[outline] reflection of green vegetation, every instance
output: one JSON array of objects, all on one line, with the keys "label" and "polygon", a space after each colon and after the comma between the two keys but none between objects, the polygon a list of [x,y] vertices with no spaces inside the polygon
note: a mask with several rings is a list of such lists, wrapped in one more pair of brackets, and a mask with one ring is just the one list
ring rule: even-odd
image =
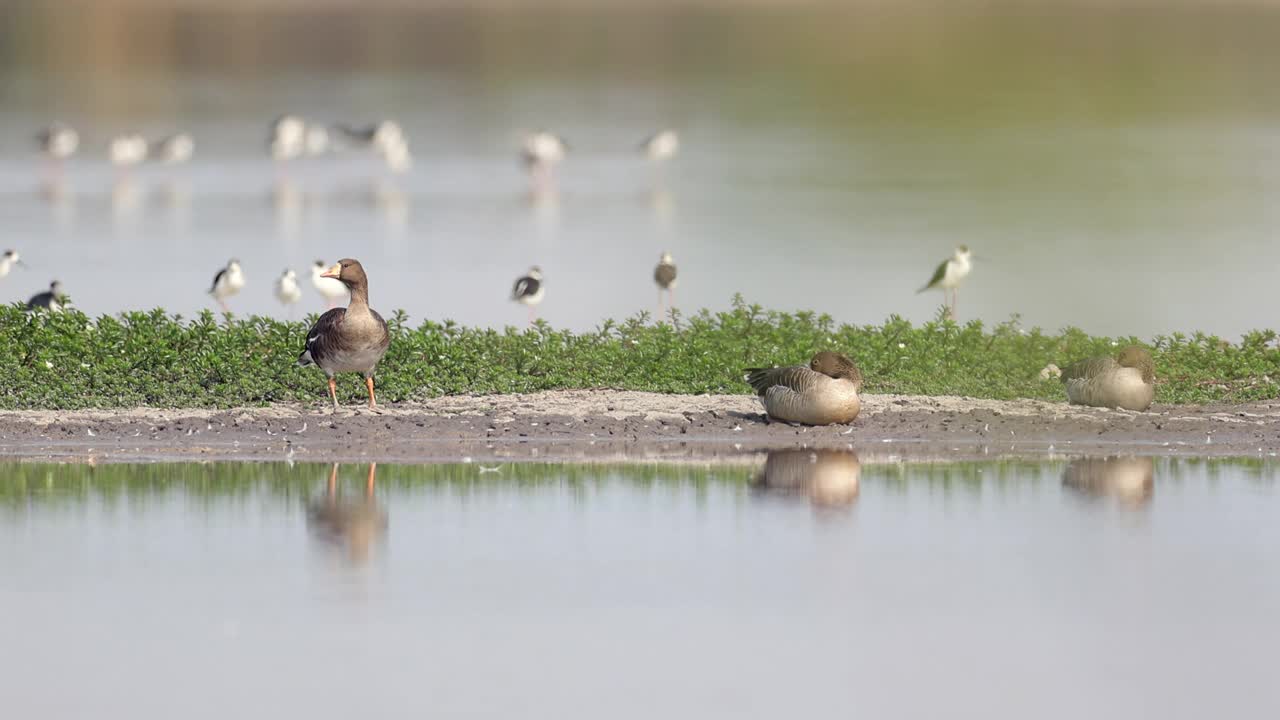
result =
[{"label": "reflection of green vegetation", "polygon": [[[748,392],[739,372],[742,367],[802,362],[820,348],[840,348],[862,365],[869,392],[985,397],[1063,399],[1059,382],[1039,380],[1039,371],[1051,361],[1060,365],[1087,355],[1114,352],[1113,340],[1070,329],[1058,334],[1022,330],[1015,321],[988,328],[976,321],[962,326],[942,319],[917,326],[895,316],[881,326],[838,325],[826,314],[768,312],[737,299],[730,311],[676,318],[676,324],[650,325],[645,314],[580,335],[542,325],[530,330],[466,328],[432,321],[411,329],[401,313],[391,319],[393,343],[379,371],[380,398],[393,403],[447,394],[528,392],[551,389],[612,388],[678,393]],[[10,306],[0,309],[0,345],[12,350],[0,355],[0,408],[128,407],[132,406],[221,407],[288,401],[320,401],[326,395],[322,373],[294,365],[308,325],[255,317],[217,322],[209,312],[189,322],[154,311],[92,320],[79,312],[29,314]],[[1280,396],[1280,352],[1273,332],[1251,333],[1239,345],[1201,334],[1156,338],[1158,401],[1171,402],[1258,400]],[[360,402],[364,386],[353,378],[338,385],[347,403]]]},{"label": "reflection of green vegetation", "polygon": [[[328,479],[331,466],[320,464],[273,463],[171,463],[138,465],[26,464],[0,464],[0,506],[16,511],[31,504],[76,506],[92,501],[110,505],[125,503],[135,507],[172,496],[204,503],[235,501],[295,503],[319,493]],[[463,498],[498,491],[539,492],[558,487],[580,498],[613,483],[657,491],[701,494],[713,485],[744,488],[760,470],[760,466],[716,466],[677,464],[580,464],[508,463],[497,472],[483,472],[478,464],[380,465],[377,472],[377,492],[396,495],[439,494]],[[940,494],[1013,493],[1027,487],[1058,483],[1067,462],[1010,459],[984,462],[953,462],[863,465],[860,478],[863,487],[880,486],[899,494],[923,488]],[[1181,483],[1198,476],[1214,482],[1230,478],[1273,485],[1280,477],[1280,462],[1251,458],[1192,459],[1156,458],[1154,474],[1157,484]],[[348,494],[364,487],[367,465],[345,464],[340,467],[339,479]]]}]

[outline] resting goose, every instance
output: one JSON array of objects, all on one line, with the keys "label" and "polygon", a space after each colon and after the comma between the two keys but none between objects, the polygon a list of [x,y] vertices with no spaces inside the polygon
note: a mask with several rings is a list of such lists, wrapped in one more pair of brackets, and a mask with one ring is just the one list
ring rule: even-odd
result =
[{"label": "resting goose", "polygon": [[1100,356],[1079,361],[1063,369],[1061,377],[1069,402],[1073,404],[1141,411],[1147,410],[1154,400],[1154,362],[1149,352],[1139,346],[1127,346],[1116,357]]},{"label": "resting goose", "polygon": [[822,351],[814,355],[809,365],[762,369],[745,369],[746,380],[757,392],[768,416],[774,419],[811,425],[845,424],[853,421],[860,412],[859,392],[864,382],[860,370],[844,355],[828,351]]},{"label": "resting goose", "polygon": [[364,375],[369,395],[369,409],[376,409],[374,374],[376,366],[388,350],[390,339],[386,321],[368,305],[368,280],[362,266],[357,260],[346,258],[339,261],[321,276],[341,281],[351,293],[348,308],[334,308],[321,315],[306,337],[306,348],[298,358],[298,366],[317,364],[328,376],[328,385],[334,408],[338,408],[335,374],[341,372],[358,372]]}]

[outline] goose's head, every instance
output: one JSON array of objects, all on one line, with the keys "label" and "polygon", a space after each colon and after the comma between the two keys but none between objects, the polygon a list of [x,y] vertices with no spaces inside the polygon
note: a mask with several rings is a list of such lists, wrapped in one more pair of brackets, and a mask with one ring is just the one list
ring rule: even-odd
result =
[{"label": "goose's head", "polygon": [[848,358],[842,354],[830,351],[820,351],[813,356],[809,365],[810,369],[836,379],[846,379],[854,383],[860,391],[863,383],[863,377],[858,367]]},{"label": "goose's head", "polygon": [[357,286],[367,286],[367,277],[360,262],[351,258],[345,258],[340,260],[321,274],[321,277],[337,279],[349,288]]},{"label": "goose's head", "polygon": [[1141,373],[1144,383],[1152,383],[1154,379],[1154,373],[1155,367],[1153,358],[1147,350],[1139,346],[1128,346],[1121,350],[1117,357],[1117,361],[1121,366],[1138,369]]}]

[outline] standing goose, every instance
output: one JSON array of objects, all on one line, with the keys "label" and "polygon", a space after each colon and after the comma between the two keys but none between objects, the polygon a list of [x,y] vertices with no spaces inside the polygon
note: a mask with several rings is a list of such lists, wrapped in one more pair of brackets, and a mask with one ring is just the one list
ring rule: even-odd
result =
[{"label": "standing goose", "polygon": [[1063,369],[1061,379],[1070,403],[1097,407],[1118,408],[1134,411],[1146,411],[1154,400],[1154,360],[1146,349],[1136,346],[1127,346],[1116,357],[1100,356],[1079,361]]},{"label": "standing goose", "polygon": [[860,412],[859,392],[864,382],[860,370],[844,355],[828,351],[815,353],[808,366],[794,366],[764,369],[752,368],[744,370],[746,380],[758,394],[768,416],[777,420],[812,425],[845,424],[854,420]]},{"label": "standing goose", "polygon": [[655,268],[653,278],[659,289],[659,314],[661,315],[663,307],[664,290],[669,297],[671,306],[674,307],[674,292],[677,280],[677,268],[670,253],[665,251],[661,254],[659,262]]},{"label": "standing goose", "polygon": [[337,280],[325,275],[328,267],[320,260],[316,260],[312,267],[312,285],[325,300],[327,310],[338,306],[342,301],[348,297],[348,292],[346,286]]},{"label": "standing goose", "polygon": [[26,307],[28,311],[43,308],[53,312],[60,312],[66,303],[62,285],[60,281],[55,280],[49,285],[49,290],[33,295],[28,301]]},{"label": "standing goose", "polygon": [[956,307],[958,299],[958,288],[964,278],[970,273],[972,255],[966,244],[956,247],[952,257],[939,264],[929,282],[918,290],[917,294],[936,288],[944,290],[944,301],[948,308],[948,313],[953,321],[956,317]]},{"label": "standing goose", "polygon": [[347,308],[334,308],[321,315],[306,337],[306,348],[298,358],[298,366],[317,364],[328,376],[328,385],[335,411],[338,407],[335,374],[341,372],[359,372],[364,375],[369,397],[369,410],[376,410],[374,375],[377,364],[388,350],[390,339],[386,321],[368,305],[368,280],[362,265],[356,260],[348,258],[339,261],[321,276],[341,281],[350,291],[350,302]]},{"label": "standing goose", "polygon": [[231,259],[226,266],[218,271],[214,277],[209,292],[215,299],[224,312],[230,312],[229,308],[225,301],[229,297],[238,293],[245,286],[245,279],[239,261],[235,259]]},{"label": "standing goose", "polygon": [[514,284],[511,296],[512,300],[526,305],[529,309],[529,321],[532,325],[535,320],[535,306],[541,302],[544,295],[543,276],[539,267],[533,265],[525,276],[519,278]]}]

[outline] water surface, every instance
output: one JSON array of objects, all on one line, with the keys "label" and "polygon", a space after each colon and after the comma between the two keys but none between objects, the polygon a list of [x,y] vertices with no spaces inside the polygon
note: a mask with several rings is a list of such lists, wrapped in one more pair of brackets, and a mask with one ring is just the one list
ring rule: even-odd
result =
[{"label": "water surface", "polygon": [[[526,316],[507,299],[513,280],[533,263],[548,276],[543,318],[578,330],[658,305],[650,274],[661,250],[672,250],[680,267],[679,306],[725,308],[736,291],[771,308],[826,311],[842,321],[872,324],[895,312],[918,322],[934,316],[941,296],[915,293],[955,244],[966,243],[984,257],[960,296],[959,317],[999,322],[1018,312],[1026,325],[1141,336],[1195,328],[1230,336],[1272,323],[1280,154],[1280,96],[1271,71],[1280,61],[1280,10],[1266,3],[1028,8],[1025,3],[870,3],[841,7],[690,7],[522,12],[489,8],[415,11],[277,8],[260,14],[247,4],[61,10],[61,2],[0,8],[7,63],[0,64],[0,214],[6,219],[2,244],[21,248],[33,270],[0,279],[0,300],[23,300],[59,276],[78,306],[92,314],[160,306],[186,314],[213,307],[204,292],[215,270],[233,255],[244,261],[251,285],[232,304],[237,312],[287,314],[273,300],[270,281],[286,266],[303,269],[316,259],[359,256],[370,270],[375,307],[478,325],[521,324]],[[284,110],[331,122],[396,117],[406,127],[418,162],[408,175],[391,177],[366,157],[332,158],[277,171],[262,155],[266,122]],[[177,128],[191,129],[199,143],[194,166],[118,178],[101,160],[107,137],[133,128],[157,136]],[[568,136],[574,148],[555,196],[532,198],[514,159],[521,131],[550,127]],[[86,155],[56,180],[32,152],[31,132],[55,116],[82,128]],[[682,131],[685,151],[664,173],[645,166],[632,151],[639,138],[665,125]],[[304,310],[321,308],[309,288]]]},{"label": "water surface", "polygon": [[0,466],[0,671],[9,713],[25,717],[263,717],[267,716],[696,717],[1268,717],[1280,710],[1271,661],[1277,644],[1279,465],[1263,461],[1135,459],[862,466],[851,453],[787,451],[743,467],[506,465],[486,472],[476,465],[380,466],[370,486],[370,467],[267,464],[71,466]]}]

